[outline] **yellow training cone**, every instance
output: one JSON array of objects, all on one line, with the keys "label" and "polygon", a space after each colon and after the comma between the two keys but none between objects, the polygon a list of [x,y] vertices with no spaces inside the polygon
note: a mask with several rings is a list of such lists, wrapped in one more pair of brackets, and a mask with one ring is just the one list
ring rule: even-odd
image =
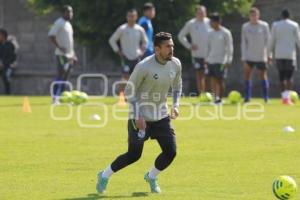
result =
[{"label": "yellow training cone", "polygon": [[31,113],[31,111],[32,113],[31,108],[28,97],[24,97],[23,102],[23,112],[27,113]]}]

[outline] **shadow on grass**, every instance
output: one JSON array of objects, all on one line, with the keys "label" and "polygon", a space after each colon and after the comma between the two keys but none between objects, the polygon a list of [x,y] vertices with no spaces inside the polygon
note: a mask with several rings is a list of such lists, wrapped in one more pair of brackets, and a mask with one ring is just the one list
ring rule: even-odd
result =
[{"label": "shadow on grass", "polygon": [[98,194],[96,193],[89,194],[85,197],[79,197],[71,198],[61,199],[64,200],[90,200],[107,199],[118,199],[134,197],[145,197],[149,195],[148,192],[134,192],[130,195],[113,195],[111,196]]}]

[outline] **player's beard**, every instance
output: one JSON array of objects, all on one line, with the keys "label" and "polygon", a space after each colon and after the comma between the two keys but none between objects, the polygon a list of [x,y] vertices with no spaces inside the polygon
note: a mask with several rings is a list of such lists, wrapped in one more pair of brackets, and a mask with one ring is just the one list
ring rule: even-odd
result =
[{"label": "player's beard", "polygon": [[168,61],[172,60],[173,54],[172,52],[167,55],[165,60]]}]

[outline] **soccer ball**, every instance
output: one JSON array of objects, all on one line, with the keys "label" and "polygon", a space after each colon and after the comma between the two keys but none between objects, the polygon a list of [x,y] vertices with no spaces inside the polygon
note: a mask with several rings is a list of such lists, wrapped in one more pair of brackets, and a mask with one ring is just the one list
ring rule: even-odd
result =
[{"label": "soccer ball", "polygon": [[211,93],[207,92],[203,93],[201,93],[200,98],[200,102],[203,102],[208,103],[212,101],[213,99],[213,97]]},{"label": "soccer ball", "polygon": [[291,199],[296,195],[297,189],[297,185],[294,179],[289,176],[279,176],[273,183],[273,192],[276,197],[281,200],[284,200]]},{"label": "soccer ball", "polygon": [[81,96],[82,102],[83,103],[87,102],[88,98],[88,96],[85,92],[81,92]]},{"label": "soccer ball", "polygon": [[297,103],[299,99],[298,93],[295,91],[290,91],[289,95],[291,100],[293,103]]},{"label": "soccer ball", "polygon": [[228,96],[229,102],[232,104],[236,104],[240,102],[242,98],[241,94],[237,91],[234,90],[230,92]]},{"label": "soccer ball", "polygon": [[60,102],[63,103],[70,103],[72,99],[72,93],[68,91],[64,91],[61,95],[59,99]]},{"label": "soccer ball", "polygon": [[81,103],[85,103],[87,101],[88,97],[88,95],[86,93],[75,90],[74,89],[71,93],[72,95],[72,99],[71,99],[73,104],[76,105],[80,105]]}]

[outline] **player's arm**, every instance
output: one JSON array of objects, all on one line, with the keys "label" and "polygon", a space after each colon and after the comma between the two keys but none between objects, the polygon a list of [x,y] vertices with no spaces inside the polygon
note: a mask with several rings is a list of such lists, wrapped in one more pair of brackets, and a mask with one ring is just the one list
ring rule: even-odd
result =
[{"label": "player's arm", "polygon": [[268,54],[270,58],[271,58],[275,48],[276,39],[275,28],[276,30],[275,24],[273,24],[271,30],[271,32],[268,44]]},{"label": "player's arm", "polygon": [[183,46],[188,49],[191,49],[192,47],[192,43],[191,45],[187,38],[187,35],[191,33],[190,32],[189,24],[188,21],[185,25],[180,31],[178,35],[178,39]]},{"label": "player's arm", "polygon": [[7,55],[9,55],[8,57],[9,63],[11,66],[9,67],[13,67],[15,66],[14,64],[17,58],[17,56],[15,52],[16,49],[15,48],[13,44],[11,43],[13,42],[9,42],[9,44],[7,50],[7,52],[8,50]]},{"label": "player's arm", "polygon": [[246,59],[246,55],[247,43],[245,31],[245,25],[242,26],[241,39],[241,60],[244,62]]},{"label": "player's arm", "polygon": [[115,53],[119,54],[122,58],[123,56],[123,54],[117,43],[120,39],[122,34],[122,30],[121,25],[112,35],[109,39],[109,43]]},{"label": "player's arm", "polygon": [[125,97],[128,103],[129,103],[130,113],[130,118],[132,118],[136,120],[136,124],[139,129],[144,129],[145,127],[145,123],[144,119],[142,119],[139,113],[139,106],[137,100],[137,91],[144,80],[146,75],[146,69],[144,68],[138,64],[134,69],[133,73],[131,75],[125,88]]},{"label": "player's arm", "polygon": [[179,60],[178,70],[176,74],[175,78],[173,82],[172,88],[173,106],[171,112],[171,117],[172,119],[176,119],[178,117],[179,113],[179,107],[180,99],[182,92],[182,75],[181,64]]},{"label": "player's arm", "polygon": [[295,31],[296,44],[297,44],[299,51],[300,49],[300,34],[299,25],[297,24]]},{"label": "player's arm", "polygon": [[232,63],[233,57],[233,42],[232,35],[230,31],[228,31],[226,35],[227,35],[226,40],[226,51],[227,63],[226,61],[227,66],[225,67],[227,67]]},{"label": "player's arm", "polygon": [[56,36],[50,35],[49,38],[50,42],[55,45],[55,47],[59,49],[63,52],[65,52],[65,49],[64,48],[59,46],[56,40]]},{"label": "player's arm", "polygon": [[210,33],[207,38],[207,41],[205,51],[205,55],[204,64],[205,70],[207,73],[208,69],[208,59],[211,48],[211,40]]},{"label": "player's arm", "polygon": [[[266,24],[265,29],[266,29],[265,32],[265,44],[268,48],[268,43],[270,40],[271,35],[270,34],[270,29],[268,24]],[[270,54],[268,53],[267,52],[268,62],[270,64],[272,64],[272,59]]]},{"label": "player's arm", "polygon": [[146,21],[139,21],[139,26],[140,24],[141,28],[142,26],[146,33],[149,29],[148,25]]},{"label": "player's arm", "polygon": [[59,21],[56,21],[52,27],[51,28],[48,34],[49,39],[52,44],[55,44],[53,45],[64,53],[66,52],[66,49],[65,48],[60,46],[57,41],[56,38],[57,35],[62,26],[61,22],[60,24]]},{"label": "player's arm", "polygon": [[147,47],[148,43],[147,35],[146,34],[144,30],[145,29],[141,29],[141,51],[142,55],[143,55]]}]

